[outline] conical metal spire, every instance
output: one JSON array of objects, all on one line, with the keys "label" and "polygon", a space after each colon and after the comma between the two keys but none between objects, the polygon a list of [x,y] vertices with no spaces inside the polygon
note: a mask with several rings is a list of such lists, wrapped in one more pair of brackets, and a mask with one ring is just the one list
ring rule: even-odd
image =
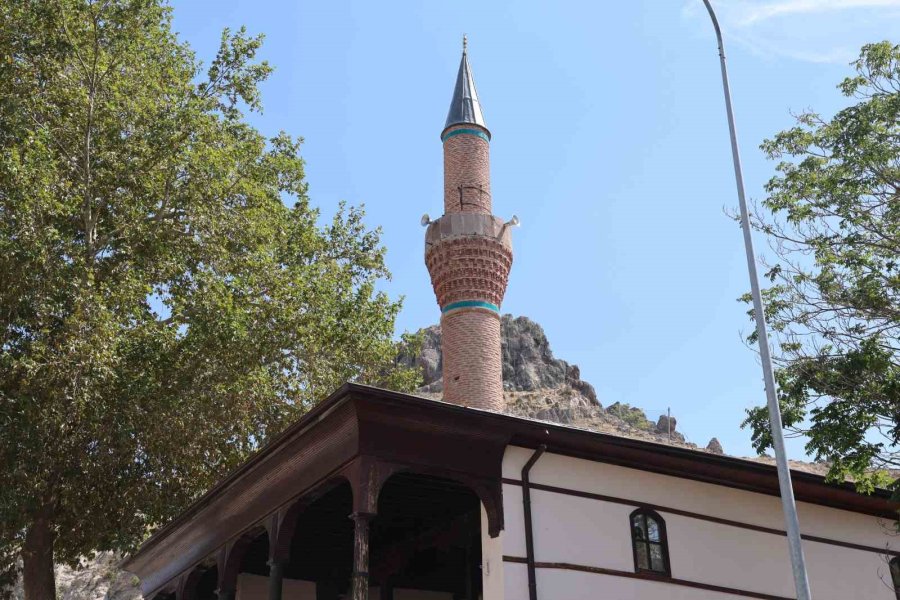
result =
[{"label": "conical metal spire", "polygon": [[452,100],[445,125],[445,129],[455,124],[474,124],[487,129],[479,100],[477,94],[474,80],[467,56],[467,41],[464,35],[463,42],[463,51]]}]

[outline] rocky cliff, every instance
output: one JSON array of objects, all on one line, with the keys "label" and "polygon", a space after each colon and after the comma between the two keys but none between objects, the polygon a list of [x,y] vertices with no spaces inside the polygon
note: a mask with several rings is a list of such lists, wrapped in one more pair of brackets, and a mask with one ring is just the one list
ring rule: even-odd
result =
[{"label": "rocky cliff", "polygon": [[[625,436],[695,448],[677,429],[677,419],[663,416],[654,422],[639,408],[617,403],[604,408],[591,384],[581,379],[579,367],[554,356],[546,335],[541,326],[528,318],[503,315],[501,323],[501,343],[503,366],[504,393],[508,411],[512,414]],[[419,331],[423,344],[415,355],[405,354],[398,360],[407,366],[416,365],[422,369],[424,382],[418,394],[433,398],[440,398],[442,388],[441,339],[440,327],[435,325]],[[707,450],[722,453],[721,447],[716,440]]]}]

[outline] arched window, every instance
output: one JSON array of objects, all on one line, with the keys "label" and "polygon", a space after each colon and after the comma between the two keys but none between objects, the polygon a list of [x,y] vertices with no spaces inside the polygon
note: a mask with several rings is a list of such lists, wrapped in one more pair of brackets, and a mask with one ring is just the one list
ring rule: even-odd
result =
[{"label": "arched window", "polygon": [[893,586],[897,600],[900,600],[900,557],[894,556],[889,562],[889,568]]},{"label": "arched window", "polygon": [[630,517],[630,521],[635,570],[637,572],[654,573],[667,576],[671,574],[669,562],[667,538],[664,520],[655,511],[641,508],[634,511]]}]

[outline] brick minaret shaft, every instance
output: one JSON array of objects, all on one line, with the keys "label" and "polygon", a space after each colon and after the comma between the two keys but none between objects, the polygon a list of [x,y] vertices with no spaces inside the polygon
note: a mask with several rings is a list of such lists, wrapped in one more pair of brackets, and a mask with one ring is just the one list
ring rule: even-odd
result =
[{"label": "brick minaret shaft", "polygon": [[452,403],[498,411],[504,408],[502,377],[500,310],[512,261],[510,227],[491,213],[491,201],[489,153],[491,135],[485,124],[468,61],[464,39],[464,47],[452,103],[441,137],[444,151],[444,216],[430,223],[426,236],[425,258],[438,303],[441,308],[443,378],[444,400]]}]

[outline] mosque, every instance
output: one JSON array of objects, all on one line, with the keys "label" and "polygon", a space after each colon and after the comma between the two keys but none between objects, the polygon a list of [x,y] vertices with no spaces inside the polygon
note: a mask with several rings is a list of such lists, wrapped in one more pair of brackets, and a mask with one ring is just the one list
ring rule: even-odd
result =
[{"label": "mosque", "polygon": [[[490,138],[464,48],[448,117],[441,134],[444,152],[444,215],[435,220],[425,217],[425,259],[441,312],[444,396],[442,402],[347,382],[145,542],[123,565],[140,578],[144,598],[156,600],[608,600],[655,599],[689,600],[790,599],[794,592],[775,467],[757,462],[595,432],[504,414],[499,312],[512,262],[511,227],[517,224],[492,215],[489,154]],[[792,472],[812,592],[817,600],[888,600],[900,598],[900,547],[892,524],[898,513],[887,492],[860,496],[851,485],[828,485],[818,474]]]}]

